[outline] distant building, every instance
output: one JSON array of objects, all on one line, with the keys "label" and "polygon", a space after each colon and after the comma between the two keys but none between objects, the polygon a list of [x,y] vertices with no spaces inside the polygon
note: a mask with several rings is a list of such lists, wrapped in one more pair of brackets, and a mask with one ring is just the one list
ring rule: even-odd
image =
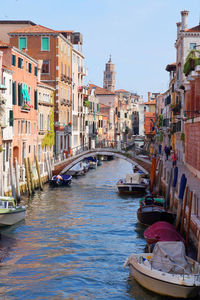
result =
[{"label": "distant building", "polygon": [[110,58],[108,62],[106,63],[106,67],[104,72],[103,87],[105,89],[111,92],[114,92],[115,90],[115,74],[116,74],[114,70],[115,69],[115,65],[113,64],[111,60],[111,55]]}]

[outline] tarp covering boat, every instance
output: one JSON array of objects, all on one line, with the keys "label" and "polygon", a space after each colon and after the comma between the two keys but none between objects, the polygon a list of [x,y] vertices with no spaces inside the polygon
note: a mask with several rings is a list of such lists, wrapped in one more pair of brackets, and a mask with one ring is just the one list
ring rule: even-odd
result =
[{"label": "tarp covering boat", "polygon": [[182,236],[177,232],[175,227],[169,223],[164,221],[159,221],[161,222],[157,222],[147,228],[144,233],[144,236],[148,244],[157,243],[155,242],[162,241],[180,241],[184,242],[184,240]]},{"label": "tarp covering boat", "polygon": [[179,242],[157,242],[153,251],[153,256],[151,260],[152,266],[152,268],[163,272],[179,274],[191,274],[191,265],[188,263],[185,252],[185,247],[183,243],[183,242],[179,241]]}]

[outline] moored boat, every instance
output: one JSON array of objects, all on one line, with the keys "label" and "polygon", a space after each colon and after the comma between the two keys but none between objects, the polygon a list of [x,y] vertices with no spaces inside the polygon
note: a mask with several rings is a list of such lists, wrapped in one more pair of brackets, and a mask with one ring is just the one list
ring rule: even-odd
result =
[{"label": "moored boat", "polygon": [[183,242],[158,242],[155,247],[152,253],[131,254],[125,262],[124,267],[129,265],[130,275],[134,277],[137,282],[145,288],[151,291],[164,296],[168,296],[176,298],[187,298],[194,297],[198,298],[200,287],[200,264],[185,255],[185,250]]},{"label": "moored boat", "polygon": [[154,244],[160,241],[182,241],[183,243],[185,242],[183,238],[177,231],[175,227],[171,224],[167,222],[163,221],[159,222],[157,222],[147,228],[144,232],[144,236],[146,240],[148,245]]},{"label": "moored boat", "polygon": [[15,225],[13,224],[17,223],[25,218],[25,213],[26,211],[25,206],[22,206],[16,205],[15,201],[13,197],[7,197],[1,196],[0,199],[0,224],[1,228],[3,226]]},{"label": "moored boat", "polygon": [[78,163],[69,170],[67,171],[68,175],[75,176],[80,176],[85,174],[86,172],[86,170],[84,165],[81,161],[80,163]]},{"label": "moored boat", "polygon": [[148,180],[142,178],[141,174],[137,173],[133,173],[135,174],[127,174],[125,179],[120,179],[117,183],[118,192],[120,193],[127,194],[140,195],[144,195],[148,186]]},{"label": "moored boat", "polygon": [[70,175],[64,174],[62,175],[54,175],[50,181],[51,182],[49,182],[51,186],[66,186],[71,184],[71,182],[72,176]]},{"label": "moored boat", "polygon": [[140,202],[140,206],[137,211],[137,217],[139,222],[144,225],[148,226],[153,224],[159,221],[165,221],[170,223],[173,224],[175,220],[176,215],[168,211],[164,208],[164,203],[165,201],[163,197],[156,197],[156,198],[149,196],[146,197],[141,199]]}]

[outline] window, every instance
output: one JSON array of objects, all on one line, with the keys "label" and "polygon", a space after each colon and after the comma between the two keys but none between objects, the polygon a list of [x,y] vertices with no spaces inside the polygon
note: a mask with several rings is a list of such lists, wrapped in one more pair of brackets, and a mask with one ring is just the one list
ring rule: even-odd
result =
[{"label": "window", "polygon": [[19,57],[18,58],[18,68],[22,68],[23,66],[23,59]]},{"label": "window", "polygon": [[111,74],[106,74],[106,78],[111,78]]},{"label": "window", "polygon": [[38,108],[38,103],[37,90],[35,90],[34,93],[34,109],[37,110]]},{"label": "window", "polygon": [[12,85],[12,90],[13,88],[12,95],[12,104],[15,105],[17,104],[16,97],[16,82],[13,82]]},{"label": "window", "polygon": [[37,126],[35,121],[34,126],[34,133],[36,136],[36,127],[37,129],[36,125]]},{"label": "window", "polygon": [[20,50],[28,48],[27,47],[27,38],[25,37],[20,37],[19,40],[19,48]]},{"label": "window", "polygon": [[30,136],[31,132],[31,124],[29,120],[28,125],[28,133]]},{"label": "window", "polygon": [[14,121],[13,116],[13,110],[9,110],[9,126],[13,126]]},{"label": "window", "polygon": [[63,43],[61,39],[60,47],[61,53],[63,50]]},{"label": "window", "polygon": [[196,43],[190,43],[190,50],[195,49],[196,49]]},{"label": "window", "polygon": [[18,135],[20,135],[20,121],[18,121]]},{"label": "window", "polygon": [[38,70],[36,66],[35,69],[35,73],[34,71],[35,76],[37,76]]},{"label": "window", "polygon": [[28,129],[28,122],[26,120],[25,125],[25,132],[27,135]]},{"label": "window", "polygon": [[49,51],[50,50],[49,43],[49,37],[42,37],[41,44],[41,50],[44,51]]},{"label": "window", "polygon": [[32,73],[32,65],[33,64],[29,63],[29,71],[28,69],[29,73]]},{"label": "window", "polygon": [[31,153],[31,145],[29,145],[29,153]]},{"label": "window", "polygon": [[49,74],[50,72],[50,64],[49,60],[43,60],[42,71],[43,74]]},{"label": "window", "polygon": [[15,66],[16,66],[16,56],[14,55],[12,55],[12,65]]}]

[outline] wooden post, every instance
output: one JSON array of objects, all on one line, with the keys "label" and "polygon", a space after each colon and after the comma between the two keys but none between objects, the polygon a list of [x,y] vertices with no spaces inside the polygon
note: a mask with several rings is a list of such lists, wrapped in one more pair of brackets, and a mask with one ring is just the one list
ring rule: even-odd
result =
[{"label": "wooden post", "polygon": [[186,249],[186,253],[188,253],[189,237],[190,223],[191,217],[192,201],[193,195],[193,191],[190,191],[189,207],[187,222],[186,238],[186,243],[185,241]]},{"label": "wooden post", "polygon": [[38,177],[40,190],[43,190],[43,186],[40,174],[40,171],[38,161],[36,155],[35,157],[36,166]]},{"label": "wooden post", "polygon": [[18,164],[16,156],[15,159],[15,172],[16,186],[17,193],[16,200],[17,203],[20,203],[20,186],[19,179]]},{"label": "wooden post", "polygon": [[199,232],[198,239],[198,248],[197,261],[200,262],[200,234]]},{"label": "wooden post", "polygon": [[52,168],[50,156],[48,151],[47,155],[49,164],[50,180],[52,177]]},{"label": "wooden post", "polygon": [[10,170],[11,182],[12,192],[12,196],[15,200],[16,201],[15,185],[14,182],[13,167],[12,163],[11,158],[9,158],[9,164]]},{"label": "wooden post", "polygon": [[167,208],[169,207],[170,193],[171,186],[172,182],[173,172],[173,168],[171,168],[169,176],[168,181],[167,191],[165,199],[165,207]]},{"label": "wooden post", "polygon": [[28,166],[30,178],[31,190],[33,194],[34,192],[34,187],[33,176],[31,164],[29,156],[28,158]]},{"label": "wooden post", "polygon": [[156,167],[156,159],[154,156],[152,159],[152,164],[150,176],[150,190],[152,193],[154,184],[155,179]]},{"label": "wooden post", "polygon": [[51,179],[49,167],[47,156],[46,152],[44,153],[45,157],[45,160],[47,169],[48,177],[49,181]]},{"label": "wooden post", "polygon": [[30,196],[31,194],[31,190],[30,181],[28,167],[26,158],[24,158],[25,169],[26,173],[26,177],[28,192]]},{"label": "wooden post", "polygon": [[186,186],[186,188],[184,198],[183,208],[182,215],[181,224],[180,233],[183,234],[184,229],[184,225],[185,213],[187,201],[188,191],[188,186]]}]

